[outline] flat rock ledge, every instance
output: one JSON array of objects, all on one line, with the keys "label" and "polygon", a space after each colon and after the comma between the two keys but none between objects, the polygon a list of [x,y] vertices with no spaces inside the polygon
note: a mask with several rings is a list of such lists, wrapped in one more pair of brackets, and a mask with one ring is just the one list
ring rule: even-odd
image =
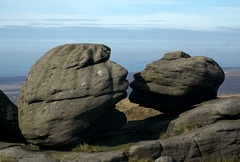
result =
[{"label": "flat rock ledge", "polygon": [[[22,146],[18,146],[14,145],[16,146],[10,146],[1,150],[0,151],[0,161],[11,161],[16,162],[14,161],[25,162],[69,162],[77,162],[81,161],[85,162],[108,162],[112,161],[123,162],[128,161],[128,157],[124,154],[123,150],[112,151],[108,152],[92,153],[80,153],[74,152],[46,151],[42,152],[38,151],[33,151],[25,150]],[[2,143],[0,142],[0,144],[4,144]]]}]

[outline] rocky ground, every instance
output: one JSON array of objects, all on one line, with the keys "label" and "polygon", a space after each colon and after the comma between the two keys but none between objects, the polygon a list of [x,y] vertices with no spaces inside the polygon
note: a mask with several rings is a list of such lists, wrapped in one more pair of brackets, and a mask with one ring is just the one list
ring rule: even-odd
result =
[{"label": "rocky ground", "polygon": [[[127,145],[119,150],[103,152],[89,153],[66,151],[61,151],[37,150],[40,148],[18,143],[12,143],[0,142],[0,156],[3,160],[7,159],[10,161],[18,160],[23,161],[30,161],[38,159],[40,161],[123,161],[127,161],[133,157],[138,157],[141,159],[155,160],[160,157],[165,156],[171,157],[177,161],[208,161],[208,160],[221,158],[226,159],[239,156],[240,144],[240,134],[239,136],[240,128],[240,97],[225,97],[206,102],[199,105],[193,109],[180,114],[179,117],[170,118],[160,114],[156,115],[154,110],[152,110],[151,115],[139,120],[135,119],[131,120],[129,115],[128,124],[119,130],[110,132],[103,135],[94,143],[105,142],[107,146],[111,143],[113,145],[132,143],[133,144]],[[117,108],[122,109],[121,105],[124,105],[125,111],[138,112],[136,105],[131,103],[127,104],[129,101],[125,99],[118,104]],[[117,144],[116,141],[121,141],[122,142]],[[143,107],[141,112],[145,112]],[[151,110],[146,109],[148,113]]]}]

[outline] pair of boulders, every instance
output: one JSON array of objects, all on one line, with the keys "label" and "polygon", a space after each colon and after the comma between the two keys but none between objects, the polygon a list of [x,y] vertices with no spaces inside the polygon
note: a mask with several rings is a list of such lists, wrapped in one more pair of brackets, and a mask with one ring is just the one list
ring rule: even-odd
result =
[{"label": "pair of boulders", "polygon": [[[56,47],[48,52],[34,64],[30,71],[25,83],[22,88],[19,97],[18,107],[19,115],[19,123],[22,133],[29,142],[47,148],[58,148],[62,149],[71,147],[109,130],[117,129],[126,124],[126,118],[124,114],[115,109],[115,104],[127,96],[126,91],[129,82],[126,80],[127,70],[115,63],[108,60],[110,56],[110,48],[104,45],[84,44],[69,44]],[[134,75],[135,79],[131,84],[133,91],[130,96],[130,100],[143,106],[150,107],[158,110],[167,114],[175,115],[190,109],[192,105],[197,104],[203,101],[215,98],[219,85],[224,81],[224,74],[222,70],[214,60],[204,57],[193,57],[183,52],[166,53],[163,58],[148,65],[145,70]]]},{"label": "pair of boulders", "polygon": [[171,115],[176,115],[181,113],[192,108],[193,105],[198,104],[204,101],[216,98],[217,94],[217,90],[224,80],[224,73],[220,66],[211,58],[199,56],[200,57],[193,57],[181,51],[167,53],[160,59],[152,63],[147,65],[145,70],[137,73],[134,76],[135,80],[130,84],[133,90],[129,98],[131,102],[137,103],[141,106],[149,107]]}]

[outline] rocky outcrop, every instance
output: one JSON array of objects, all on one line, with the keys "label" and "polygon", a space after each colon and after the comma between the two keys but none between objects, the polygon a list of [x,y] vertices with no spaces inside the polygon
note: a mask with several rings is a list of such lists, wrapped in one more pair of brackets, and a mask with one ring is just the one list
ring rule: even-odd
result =
[{"label": "rocky outcrop", "polygon": [[24,139],[18,126],[18,110],[15,104],[13,104],[5,94],[0,90],[0,131],[1,129],[0,137],[0,141],[17,142],[24,141]]},{"label": "rocky outcrop", "polygon": [[[164,160],[173,161],[211,161],[217,159],[221,159],[230,160],[235,158],[239,158],[240,152],[240,97],[232,97],[228,98],[220,98],[205,102],[191,110],[185,112],[175,119],[166,117],[162,119],[158,119],[163,116],[156,116],[155,120],[146,119],[140,122],[142,126],[146,120],[145,127],[136,128],[140,126],[136,124],[137,121],[128,124],[119,130],[111,132],[112,136],[108,136],[106,141],[112,140],[116,141],[116,135],[120,135],[122,140],[131,138],[129,134],[138,138],[142,136],[155,136],[157,140],[146,141],[147,138],[141,140],[145,140],[122,150],[97,153],[89,153],[46,151],[31,151],[24,149],[23,145],[17,144],[5,144],[0,142],[0,158],[11,159],[19,159],[23,160],[36,158],[43,159],[53,159],[61,161],[75,161],[79,160],[92,161],[128,161],[128,158],[134,157],[138,157],[138,159],[150,159],[158,161]],[[158,133],[156,129],[162,130]],[[135,124],[135,128],[131,126]],[[156,135],[152,135],[155,131]],[[138,142],[133,140],[132,140],[132,142]]]},{"label": "rocky outcrop", "polygon": [[222,158],[226,159],[229,158],[238,157],[240,152],[240,148],[239,144],[240,140],[240,97],[232,97],[228,98],[220,98],[203,103],[194,109],[185,112],[181,114],[178,118],[173,120],[168,124],[168,128],[165,135],[169,138],[149,142],[145,142],[141,144],[130,147],[130,155],[134,156],[138,156],[143,158],[148,157],[155,159],[158,157],[167,155],[171,157],[177,161],[207,161],[213,159]]},{"label": "rocky outcrop", "polygon": [[225,159],[229,158],[238,157],[240,152],[240,144],[239,146],[240,138],[240,133],[239,135],[240,127],[240,120],[233,120],[229,121],[221,121],[214,124],[209,125],[193,131],[176,136],[165,139],[155,141],[147,142],[137,145],[131,147],[129,151],[131,156],[139,156],[141,159],[146,157],[154,159],[161,156],[168,156],[172,157],[175,161],[209,161],[215,159]]},{"label": "rocky outcrop", "polygon": [[180,134],[184,132],[187,132],[191,130],[200,128],[217,122],[217,121],[226,120],[236,120],[240,119],[240,97],[228,97],[226,98],[220,98],[204,102],[193,109],[185,112],[179,115],[180,116],[176,119],[171,121],[168,126],[167,133],[170,136],[175,136]]},{"label": "rocky outcrop", "polygon": [[104,45],[88,44],[68,44],[54,48],[48,52],[33,65],[23,86],[19,95],[18,107],[19,109],[19,124],[23,135],[30,143],[49,148],[65,148],[70,147],[99,134],[106,131],[117,129],[126,123],[126,118],[124,114],[114,109],[117,102],[126,97],[126,91],[128,84],[126,79],[127,71],[121,66],[113,62],[108,60],[110,56],[110,48]]},{"label": "rocky outcrop", "polygon": [[167,53],[160,59],[152,63],[147,65],[145,70],[134,75],[135,80],[130,84],[133,90],[129,98],[131,102],[137,103],[142,106],[153,108],[167,114],[179,114],[187,110],[191,109],[191,106],[216,97],[218,89],[224,79],[224,73],[221,68],[215,61],[210,58],[199,56],[201,57],[193,57],[183,52],[178,51],[178,52]]}]

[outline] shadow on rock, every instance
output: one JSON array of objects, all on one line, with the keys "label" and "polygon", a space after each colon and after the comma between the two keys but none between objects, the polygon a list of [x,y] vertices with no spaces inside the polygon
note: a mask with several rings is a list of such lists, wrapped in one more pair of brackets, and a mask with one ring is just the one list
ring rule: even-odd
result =
[{"label": "shadow on rock", "polygon": [[164,114],[160,114],[160,115],[155,116],[147,118],[147,119],[135,121],[130,121],[123,127],[119,130],[106,133],[99,137],[94,141],[91,141],[90,144],[95,145],[114,146],[126,144],[140,142],[138,141],[155,140],[161,138],[165,138],[169,136],[166,133],[167,130],[170,122],[178,117],[168,116]]}]

